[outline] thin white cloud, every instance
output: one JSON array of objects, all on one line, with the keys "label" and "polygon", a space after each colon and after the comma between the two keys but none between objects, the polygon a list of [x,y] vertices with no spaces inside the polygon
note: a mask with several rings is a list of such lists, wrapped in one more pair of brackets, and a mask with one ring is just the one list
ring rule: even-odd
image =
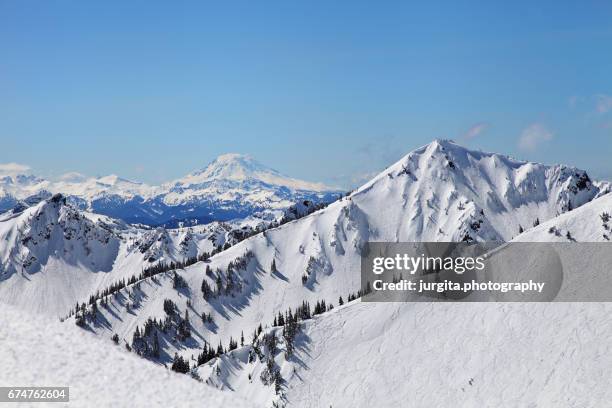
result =
[{"label": "thin white cloud", "polygon": [[29,166],[22,164],[12,162],[10,163],[0,163],[0,175],[13,175],[20,174],[28,172],[31,168]]},{"label": "thin white cloud", "polygon": [[481,122],[475,124],[467,130],[463,136],[464,139],[469,140],[470,140],[476,137],[486,130],[489,126],[487,123]]},{"label": "thin white cloud", "polygon": [[607,113],[612,110],[612,96],[607,95],[603,94],[598,94],[600,95],[596,95],[596,109],[598,113],[603,114]]},{"label": "thin white cloud", "polygon": [[534,123],[529,126],[522,131],[520,136],[518,145],[521,150],[528,151],[534,151],[544,142],[552,140],[554,136],[554,134],[542,124],[538,123]]}]

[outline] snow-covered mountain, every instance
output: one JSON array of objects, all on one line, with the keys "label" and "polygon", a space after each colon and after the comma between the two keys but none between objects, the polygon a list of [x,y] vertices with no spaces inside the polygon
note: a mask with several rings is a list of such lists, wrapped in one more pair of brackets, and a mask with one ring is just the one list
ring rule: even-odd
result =
[{"label": "snow-covered mountain", "polygon": [[[74,218],[63,213],[83,214],[59,201],[57,210],[52,208],[57,197],[0,221],[0,254],[8,261],[0,287],[0,298],[15,304],[37,304],[35,311],[54,306],[40,298],[70,297],[69,309],[77,298],[83,301],[95,294],[95,302],[80,308],[65,324],[78,324],[106,339],[114,336],[137,353],[154,361],[169,364],[181,357],[193,369],[204,352],[223,349],[201,358],[197,373],[207,383],[221,389],[232,390],[260,406],[287,403],[291,406],[394,406],[399,401],[409,401],[408,406],[423,406],[427,392],[409,400],[422,382],[445,386],[432,401],[442,404],[460,400],[463,405],[528,405],[534,401],[543,405],[567,402],[578,406],[590,400],[572,398],[573,385],[557,374],[542,382],[544,373],[558,365],[573,370],[608,349],[608,342],[592,351],[538,337],[537,333],[582,332],[593,327],[562,323],[585,314],[599,322],[600,332],[583,340],[590,345],[595,337],[610,338],[611,326],[604,322],[608,309],[549,305],[472,304],[468,305],[371,305],[353,299],[360,286],[360,256],[365,241],[517,241],[531,233],[549,234],[550,224],[565,229],[573,219],[598,227],[583,227],[586,240],[602,232],[602,215],[611,200],[604,183],[593,183],[586,172],[566,166],[549,166],[519,161],[500,155],[469,150],[449,141],[436,141],[413,151],[350,195],[304,217],[301,206],[293,207],[297,219],[242,240],[205,261],[155,274],[120,288],[111,288],[116,279],[134,277],[145,262],[176,258],[177,251],[206,243],[211,249],[218,233],[228,240],[221,223],[215,231],[190,230],[201,235],[185,239],[188,229],[174,230],[157,229],[141,230],[100,216],[82,215],[89,221],[76,228],[61,221]],[[292,341],[276,317],[298,312],[305,302],[312,306],[324,300],[326,304],[316,317],[301,322]],[[194,192],[227,185],[213,180],[218,173],[211,170],[173,184]],[[46,264],[34,262],[22,271],[16,266],[31,253],[38,259],[38,231],[48,231],[53,252]],[[84,240],[79,246],[96,245],[98,253],[93,260],[86,250],[73,251],[65,230]],[[527,365],[532,383],[517,382],[502,390],[500,384]],[[111,270],[93,270],[92,263],[103,265],[100,254],[114,251],[118,247]],[[535,349],[521,360],[515,350],[523,332]],[[435,350],[461,350],[476,351],[455,361]],[[599,375],[605,365],[594,364],[584,375]],[[498,356],[483,360],[482,356],[492,343]],[[101,224],[112,225],[107,239]],[[399,388],[406,381],[406,389],[393,393],[383,391]],[[536,361],[535,356],[543,355],[546,363]],[[572,231],[572,236],[583,239],[582,233]],[[54,216],[36,217],[41,211]],[[39,220],[51,220],[33,228]],[[200,183],[199,176],[213,181]],[[409,364],[396,364],[399,357]],[[508,366],[517,368],[507,375]],[[21,303],[19,293],[27,295]],[[516,316],[509,322],[504,316]]]},{"label": "snow-covered mountain", "polygon": [[57,192],[65,195],[72,204],[82,209],[124,220],[130,223],[138,223],[153,226],[164,225],[174,227],[180,224],[191,225],[242,218],[255,215],[264,220],[282,216],[284,210],[298,202],[306,200],[316,203],[332,202],[341,193],[320,183],[311,183],[287,177],[259,163],[249,156],[236,154],[227,154],[218,157],[205,168],[176,181],[159,186],[152,186],[123,179],[115,175],[95,178],[87,178],[77,173],[69,174],[54,182],[33,176],[20,175],[0,177],[0,212],[12,209],[18,205],[33,205]]},{"label": "snow-covered mountain", "polygon": [[27,310],[61,316],[66,315],[76,302],[86,300],[88,295],[121,280],[126,280],[155,265],[185,262],[237,242],[263,227],[254,220],[247,219],[238,223],[215,222],[210,224],[178,229],[165,229],[160,227],[152,229],[138,228],[102,215],[84,212],[68,204],[66,197],[58,194],[31,207],[0,214],[0,298],[3,302],[16,305]]},{"label": "snow-covered mountain", "polygon": [[245,182],[251,182],[259,184],[261,186],[266,185],[286,188],[297,191],[303,191],[324,192],[330,189],[323,184],[307,182],[284,176],[277,171],[267,167],[258,162],[248,155],[243,155],[234,153],[230,153],[218,157],[206,167],[172,183],[172,187],[179,187],[192,190],[201,189],[206,189],[208,185],[217,183],[222,185],[228,182],[235,182],[239,184]]},{"label": "snow-covered mountain", "polygon": [[[360,288],[360,253],[366,241],[507,241],[518,235],[521,228],[526,229],[586,204],[603,192],[583,171],[564,166],[548,166],[517,161],[501,155],[471,151],[448,141],[436,141],[410,153],[350,195],[308,216],[251,237],[214,256],[208,261],[146,279],[107,298],[93,315],[88,311],[84,320],[90,330],[106,337],[116,334],[127,342],[133,342],[136,329],[150,333],[162,321],[168,321],[158,339],[162,351],[157,358],[169,363],[176,352],[190,361],[206,347],[246,337],[248,342],[260,324],[270,326],[277,314],[298,307],[305,301],[314,306],[320,299],[337,306],[340,297],[346,300]],[[248,381],[243,377],[225,382],[216,378],[216,365],[213,376],[202,367],[202,376],[221,388],[241,389],[248,398],[261,394],[262,406],[278,399],[271,387],[262,387],[255,372]],[[139,352],[151,358],[151,338],[140,339],[134,344]],[[182,331],[188,314],[190,335],[187,339]],[[282,368],[283,380],[294,375]],[[234,361],[231,370],[241,376],[235,365],[242,364]],[[289,366],[298,371],[300,363]]]},{"label": "snow-covered mountain", "polygon": [[[465,149],[450,141],[436,141],[412,152],[359,189],[353,196],[353,201],[357,201],[360,208],[376,210],[378,202],[381,214],[376,217],[376,224],[369,223],[377,230],[387,229],[385,235],[392,241],[453,241],[462,240],[507,241],[538,222],[544,221],[582,205],[599,195],[602,189],[594,184],[585,171],[562,165],[549,166],[515,160],[502,155]],[[397,216],[404,212],[408,217]]]},{"label": "snow-covered mountain", "polygon": [[196,202],[210,211],[200,215],[196,210],[194,215],[187,209],[184,218],[203,218],[228,219],[263,213],[281,215],[288,207],[305,200],[316,203],[327,203],[336,199],[341,193],[320,183],[311,183],[287,177],[274,170],[263,165],[246,155],[234,154],[227,154],[218,157],[205,168],[173,182],[163,186],[165,193],[160,196],[163,205],[174,208],[188,207]]}]

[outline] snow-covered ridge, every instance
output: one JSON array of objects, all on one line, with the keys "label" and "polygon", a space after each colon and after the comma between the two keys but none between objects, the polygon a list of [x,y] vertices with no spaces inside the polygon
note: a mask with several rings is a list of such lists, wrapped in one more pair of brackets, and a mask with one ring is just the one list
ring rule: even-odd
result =
[{"label": "snow-covered ridge", "polygon": [[100,177],[87,177],[73,172],[72,174],[62,177],[57,181],[52,181],[34,176],[21,175],[11,176],[5,176],[0,179],[0,188],[6,194],[10,194],[17,199],[24,199],[41,191],[45,190],[54,193],[61,193],[65,195],[73,195],[86,200],[91,200],[101,195],[108,195],[119,194],[127,197],[140,196],[147,198],[151,197],[159,192],[159,188],[145,184],[124,179],[116,175],[111,175]]},{"label": "snow-covered ridge", "polygon": [[612,242],[612,193],[608,193],[570,212],[561,215],[525,232],[514,239],[513,241],[525,242]]},{"label": "snow-covered ridge", "polygon": [[30,273],[38,272],[48,261],[50,256],[60,253],[69,262],[81,263],[83,266],[97,270],[110,270],[119,246],[119,238],[112,229],[118,230],[127,227],[110,219],[98,218],[95,223],[79,211],[66,205],[66,198],[58,194],[51,198],[27,209],[21,214],[0,222],[0,238],[2,242],[0,249],[0,278],[4,279],[18,271]]},{"label": "snow-covered ridge", "polygon": [[[506,241],[538,223],[583,205],[602,193],[602,185],[595,185],[585,171],[564,165],[547,166],[542,164],[519,161],[506,156],[467,149],[447,140],[437,140],[410,153],[352,194],[353,199],[361,201],[378,200],[390,200],[413,214],[409,220],[402,221],[397,228],[414,231],[401,239],[439,241],[444,240],[471,239],[491,241]],[[464,236],[451,236],[458,229]]]},{"label": "snow-covered ridge", "polygon": [[233,224],[217,222],[200,226],[177,229],[143,229],[97,214],[84,212],[68,204],[66,197],[58,194],[20,212],[6,213],[0,216],[0,298],[3,302],[19,306],[24,309],[64,317],[77,301],[86,300],[89,295],[122,279],[126,280],[141,273],[144,269],[161,263],[184,262],[229,244],[234,244],[262,227],[251,220]]}]

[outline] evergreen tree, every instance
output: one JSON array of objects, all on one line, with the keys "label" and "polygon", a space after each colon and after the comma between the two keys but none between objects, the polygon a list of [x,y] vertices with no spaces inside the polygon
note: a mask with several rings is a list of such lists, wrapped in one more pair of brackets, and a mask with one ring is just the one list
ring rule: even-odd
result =
[{"label": "evergreen tree", "polygon": [[177,332],[177,333],[179,340],[183,341],[190,337],[191,335],[190,330],[190,326],[188,310],[186,310],[185,313],[185,317],[178,323]]},{"label": "evergreen tree", "polygon": [[184,359],[176,353],[175,354],[172,365],[171,369],[174,371],[181,373],[188,373],[190,370],[189,362]]},{"label": "evergreen tree", "polygon": [[178,273],[174,272],[173,277],[173,288],[178,290],[179,289],[187,287],[187,283],[186,282]]},{"label": "evergreen tree", "polygon": [[140,327],[136,326],[136,329],[134,333],[133,334],[133,341],[135,341],[139,339],[140,339],[141,335],[140,334],[139,328]]},{"label": "evergreen tree", "polygon": [[228,295],[232,294],[233,291],[235,287],[235,284],[234,279],[235,281],[234,273],[232,269],[228,267],[227,275],[226,277],[226,281],[225,294]]},{"label": "evergreen tree", "polygon": [[273,374],[273,378],[275,390],[276,395],[279,395],[281,391],[282,382],[283,380],[279,369],[277,368],[276,368]]},{"label": "evergreen tree", "polygon": [[169,316],[173,316],[174,315],[176,310],[176,306],[173,301],[169,299],[165,299],[163,305],[164,312]]},{"label": "evergreen tree", "polygon": [[271,273],[276,273],[278,272],[275,260],[274,258],[271,264]]},{"label": "evergreen tree", "polygon": [[220,356],[220,355],[224,354],[223,347],[221,343],[221,341],[219,341],[219,344],[217,348],[216,355],[216,356]]},{"label": "evergreen tree", "polygon": [[211,297],[212,293],[212,290],[209,284],[206,279],[205,277],[202,282],[201,289],[203,296],[204,299],[207,300]]},{"label": "evergreen tree", "polygon": [[154,334],[153,338],[152,355],[153,357],[158,358],[160,357],[160,348],[158,336],[157,331],[155,331]]},{"label": "evergreen tree", "polygon": [[217,294],[220,295],[222,294],[223,286],[223,284],[220,273],[218,271],[217,273],[216,280]]}]

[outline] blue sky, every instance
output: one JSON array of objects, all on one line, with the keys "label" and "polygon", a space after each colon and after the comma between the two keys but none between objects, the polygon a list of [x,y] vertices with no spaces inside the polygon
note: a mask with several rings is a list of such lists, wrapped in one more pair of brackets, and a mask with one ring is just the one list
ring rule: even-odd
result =
[{"label": "blue sky", "polygon": [[587,2],[365,2],[355,1],[261,2],[49,1],[41,2],[0,0],[0,163],[19,163],[39,175],[56,176],[73,170],[89,175],[115,174],[153,184],[178,177],[203,166],[217,155],[228,152],[247,153],[288,175],[347,187],[435,138],[451,138],[469,146],[547,163],[569,163],[589,170],[595,177],[612,177],[612,2]]}]

